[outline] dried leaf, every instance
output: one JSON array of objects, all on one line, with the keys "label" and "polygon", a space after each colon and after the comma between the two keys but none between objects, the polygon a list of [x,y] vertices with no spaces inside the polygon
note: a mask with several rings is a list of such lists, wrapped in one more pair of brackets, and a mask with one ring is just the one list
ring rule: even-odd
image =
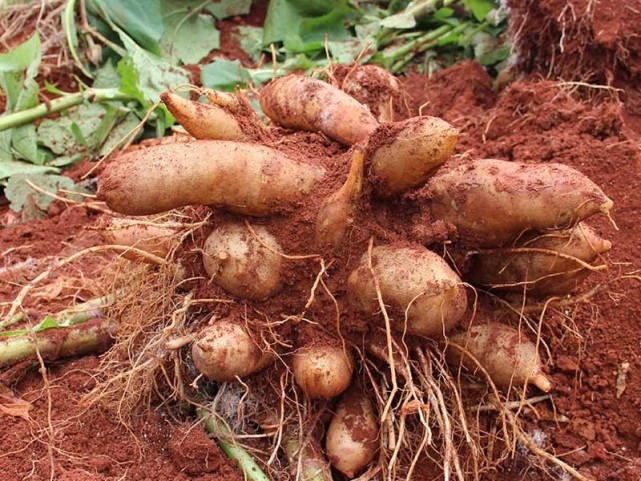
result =
[{"label": "dried leaf", "polygon": [[15,397],[12,391],[4,385],[0,384],[0,413],[13,417],[19,417],[27,421],[30,421],[29,411],[32,407],[31,403]]}]

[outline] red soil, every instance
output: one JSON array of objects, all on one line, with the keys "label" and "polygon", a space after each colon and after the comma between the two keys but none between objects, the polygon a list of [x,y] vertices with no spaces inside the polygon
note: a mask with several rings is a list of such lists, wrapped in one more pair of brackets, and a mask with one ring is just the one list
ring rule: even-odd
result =
[{"label": "red soil", "polygon": [[[457,149],[460,156],[487,157],[530,162],[563,162],[580,170],[601,186],[615,202],[613,217],[620,229],[616,230],[605,218],[590,219],[590,224],[613,243],[608,274],[595,274],[580,286],[578,293],[597,292],[586,302],[549,310],[544,317],[543,338],[547,340],[552,355],[545,368],[555,383],[553,402],[541,403],[524,415],[528,434],[541,433],[543,446],[596,480],[637,481],[641,476],[641,378],[639,374],[639,327],[641,291],[638,287],[638,247],[641,236],[641,158],[635,140],[641,133],[635,121],[635,91],[630,86],[638,71],[615,63],[621,60],[612,53],[614,78],[627,88],[622,104],[611,98],[595,99],[594,104],[581,99],[571,85],[563,85],[531,75],[515,82],[498,94],[492,88],[492,81],[477,64],[465,61],[429,79],[413,74],[404,83],[411,108],[424,114],[441,116],[463,131]],[[56,479],[67,481],[131,479],[205,481],[242,479],[202,429],[168,419],[161,408],[135,420],[129,433],[110,412],[97,407],[81,408],[77,401],[92,387],[99,360],[94,356],[54,364],[48,372],[49,386],[44,385],[40,373],[24,365],[2,374],[0,380],[11,386],[17,396],[31,403],[30,421],[0,413],[3,430],[0,445],[0,479],[50,480],[52,467]],[[101,242],[95,232],[85,228],[93,226],[96,216],[79,208],[66,208],[54,203],[46,219],[23,224],[3,206],[0,239],[3,268],[26,262],[22,270],[0,270],[0,302],[11,302],[21,286],[58,259]],[[24,302],[33,321],[42,315],[95,296],[100,273],[112,257],[98,252],[54,274]],[[545,475],[530,469],[530,458],[519,453],[497,473],[488,473],[483,479],[546,479]],[[537,72],[549,68],[543,49],[524,57],[531,60],[521,68]],[[523,3],[523,7],[513,6],[515,13],[536,8],[557,14],[555,1]],[[516,322],[486,298],[481,304],[483,311],[508,322]],[[283,307],[291,310],[309,293],[296,290],[283,297]],[[545,45],[558,41],[561,30],[553,25],[540,30]],[[368,238],[356,235],[348,258],[356,262]],[[617,395],[617,374],[625,361],[629,363],[625,391]],[[333,142],[327,142],[314,153],[330,159],[340,150]],[[438,474],[438,469],[424,465],[417,480]],[[224,34],[222,42],[228,58],[238,58]],[[612,30],[590,28],[590,32],[629,32],[629,25]],[[326,298],[317,313],[332,312],[333,304]],[[294,236],[297,228],[282,223],[283,235]],[[366,331],[365,323],[348,327],[357,335]],[[614,21],[611,15],[594,15],[594,22]],[[600,34],[595,37],[604,48],[614,45]],[[319,336],[312,328],[298,336]],[[591,2],[611,9],[614,2]],[[223,34],[233,26],[218,22]],[[338,280],[331,291],[345,290]],[[300,133],[301,141],[317,135]],[[295,141],[284,149],[299,150]],[[313,142],[322,146],[323,140],[315,137]],[[598,69],[600,62],[585,64]],[[598,55],[586,49],[588,57]],[[310,261],[310,270],[319,267]],[[3,313],[9,306],[0,304]]]}]

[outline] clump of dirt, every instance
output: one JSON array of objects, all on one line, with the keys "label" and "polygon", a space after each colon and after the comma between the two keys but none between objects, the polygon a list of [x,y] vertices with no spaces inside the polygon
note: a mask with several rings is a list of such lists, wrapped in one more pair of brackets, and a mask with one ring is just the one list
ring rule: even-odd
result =
[{"label": "clump of dirt", "polygon": [[[43,386],[41,374],[35,370],[26,373],[14,386],[15,394],[32,405],[27,420],[2,414],[3,434],[0,440],[0,477],[7,480],[30,479],[38,480],[59,479],[74,480],[151,479],[162,481],[217,481],[223,479],[235,481],[244,479],[232,464],[204,434],[200,426],[196,426],[189,432],[159,411],[152,411],[133,420],[130,432],[111,412],[95,406],[87,409],[79,408],[79,401],[95,384],[94,374],[99,364],[97,357],[91,356],[52,366],[48,371],[49,386]],[[52,407],[50,419],[47,406],[50,402]]]},{"label": "clump of dirt", "polygon": [[570,81],[604,85],[624,90],[619,92],[587,88],[586,92],[592,95],[605,93],[613,97],[620,96],[625,105],[625,112],[635,124],[637,131],[641,131],[641,95],[638,87],[641,77],[641,24],[639,17],[641,10],[641,2],[637,1],[623,3],[612,0],[573,0],[565,1],[549,0],[539,1],[535,0],[521,1],[507,1],[510,17],[510,32],[515,44],[514,68],[517,72],[539,73],[548,77]]}]

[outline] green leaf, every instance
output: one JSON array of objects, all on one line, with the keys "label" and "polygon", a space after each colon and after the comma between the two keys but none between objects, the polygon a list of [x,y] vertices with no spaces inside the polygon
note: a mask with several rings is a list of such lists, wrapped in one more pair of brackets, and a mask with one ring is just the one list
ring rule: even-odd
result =
[{"label": "green leaf", "polygon": [[45,160],[43,153],[38,151],[38,147],[36,131],[34,124],[27,124],[12,130],[12,147],[19,157],[41,166]]},{"label": "green leaf", "polygon": [[236,28],[237,32],[232,33],[232,37],[238,42],[240,46],[254,61],[258,61],[261,55],[262,49],[263,27],[245,26],[241,25]]},{"label": "green leaf", "polygon": [[272,0],[269,5],[264,25],[263,40],[263,45],[284,41],[288,35],[299,35],[304,42],[311,41],[323,41],[324,33],[329,32],[331,40],[338,40],[349,34],[346,30],[343,21],[354,13],[345,0],[322,1],[318,0],[307,1],[303,0]]},{"label": "green leaf", "polygon": [[108,109],[114,110],[114,108],[101,104],[84,104],[56,119],[44,119],[40,124],[37,130],[38,140],[56,155],[73,155],[78,153],[97,150],[101,143],[101,136],[104,140],[104,132],[98,133],[107,116]]},{"label": "green leaf", "polygon": [[41,55],[41,43],[38,35],[35,34],[24,42],[15,47],[11,50],[5,53],[0,54],[0,72],[13,72],[26,70],[34,63],[39,64]]},{"label": "green leaf", "polygon": [[412,28],[416,26],[416,20],[413,14],[403,11],[388,17],[381,20],[380,23],[383,27],[395,29],[407,29]]},{"label": "green leaf", "polygon": [[[128,72],[129,76],[126,85],[122,85],[125,81],[119,68],[121,75],[121,90],[134,96],[146,107],[159,101],[161,93],[178,85],[188,83],[190,78],[186,70],[171,64],[159,57],[142,49],[122,30],[118,29],[117,32],[130,56],[132,63]],[[135,80],[131,70],[135,72]],[[141,93],[143,98],[138,98]]]},{"label": "green leaf", "polygon": [[244,85],[251,78],[246,69],[242,67],[238,60],[217,60],[205,66],[201,70],[201,82],[203,86],[219,90],[233,91],[237,85]]},{"label": "green leaf", "polygon": [[[139,118],[134,114],[130,112],[125,115],[109,132],[107,137],[103,143],[98,155],[102,156],[106,155],[110,150],[123,141],[123,139],[133,131],[137,127],[140,122]],[[137,135],[139,136],[142,132],[142,128]]]},{"label": "green leaf", "polygon": [[160,42],[163,53],[175,63],[196,64],[201,60],[211,51],[220,47],[220,34],[215,25],[215,19],[209,15],[196,14],[188,10],[167,15],[163,18],[164,32]]},{"label": "green leaf", "polygon": [[17,174],[10,177],[5,190],[6,198],[11,201],[10,208],[16,212],[20,212],[29,201],[33,201],[39,210],[45,211],[50,203],[54,200],[51,196],[39,192],[33,189],[26,181],[28,180],[45,191],[55,194],[61,189],[81,191],[69,177],[56,175],[38,174]]},{"label": "green leaf", "polygon": [[470,10],[476,19],[479,22],[485,19],[486,15],[495,8],[495,3],[491,0],[464,0],[464,3],[469,10]]},{"label": "green leaf", "polygon": [[159,42],[163,32],[161,0],[147,0],[143,1],[133,0],[93,0],[87,3],[92,6],[95,11],[102,13],[107,21],[112,23],[119,27],[140,46],[152,53],[160,55],[162,50]]},{"label": "green leaf", "polygon": [[120,77],[113,63],[109,60],[99,68],[94,74],[94,81],[92,85],[93,88],[120,88]]},{"label": "green leaf", "polygon": [[252,0],[219,0],[208,4],[205,8],[217,18],[222,19],[229,17],[248,14],[251,8]]},{"label": "green leaf", "polygon": [[55,173],[59,172],[59,169],[49,166],[36,165],[22,161],[12,160],[0,160],[0,179],[5,179],[19,174],[32,175],[48,173]]}]

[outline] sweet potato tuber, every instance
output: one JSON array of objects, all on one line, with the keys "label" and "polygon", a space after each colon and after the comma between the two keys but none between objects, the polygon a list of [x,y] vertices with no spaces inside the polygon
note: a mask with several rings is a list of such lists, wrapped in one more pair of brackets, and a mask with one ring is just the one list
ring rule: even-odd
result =
[{"label": "sweet potato tuber", "polygon": [[527,230],[553,230],[570,228],[582,219],[597,213],[608,213],[613,203],[600,188],[585,176],[571,167],[560,164],[527,164],[490,159],[465,162],[437,174],[428,181],[426,193],[430,199],[429,207],[433,216],[456,226],[460,241],[466,245],[476,247],[498,247],[512,242]]},{"label": "sweet potato tuber", "polygon": [[449,337],[446,354],[448,362],[456,367],[461,365],[472,371],[478,370],[478,363],[482,366],[496,385],[503,388],[507,388],[513,385],[523,385],[528,381],[547,393],[552,388],[551,383],[543,373],[541,369],[541,362],[535,344],[526,339],[519,331],[509,326],[497,323],[474,325],[466,332]]},{"label": "sweet potato tuber", "polygon": [[400,119],[402,115],[407,115],[408,111],[400,83],[396,77],[383,68],[375,65],[364,65],[354,64],[352,65],[339,65],[335,67],[345,73],[340,86],[342,90],[369,108],[373,115],[381,122],[392,122]]},{"label": "sweet potato tuber", "polygon": [[243,140],[249,137],[233,114],[218,106],[185,99],[179,95],[169,92],[164,92],[160,97],[171,113],[187,132],[197,139],[228,140]]},{"label": "sweet potato tuber", "polygon": [[206,378],[219,382],[228,382],[251,374],[265,367],[273,360],[273,356],[267,352],[263,352],[255,342],[249,332],[239,324],[228,320],[223,320],[206,327],[197,334],[197,339],[192,346],[192,354],[195,366]]},{"label": "sweet potato tuber", "polygon": [[325,450],[333,466],[347,477],[351,479],[368,464],[373,458],[377,448],[378,424],[372,405],[366,394],[362,391],[358,385],[354,384],[342,394],[328,429],[325,444]]},{"label": "sweet potato tuber", "polygon": [[298,75],[289,75],[275,80],[262,89],[260,93],[260,103],[264,113],[277,123],[288,128],[322,132],[328,136],[346,145],[351,145],[368,137],[378,127],[378,122],[365,106],[344,92],[322,81]]},{"label": "sweet potato tuber", "polygon": [[252,299],[265,299],[277,293],[281,287],[281,281],[280,276],[282,263],[281,248],[274,236],[261,226],[254,227],[252,234],[244,224],[226,224],[214,230],[207,239],[203,248],[203,262],[206,270],[210,277],[226,291],[238,297]]},{"label": "sweet potato tuber", "polygon": [[166,144],[126,153],[108,166],[102,175],[98,190],[98,197],[106,202],[115,211],[130,215],[143,215],[164,212],[181,206],[203,204],[224,207],[231,211],[251,215],[262,216],[286,209],[310,193],[324,174],[324,169],[296,161],[275,150],[263,146],[225,141],[194,141],[196,142]]},{"label": "sweet potato tuber", "polygon": [[526,239],[522,239],[514,248],[502,248],[477,251],[472,258],[472,266],[468,275],[470,282],[502,290],[523,292],[525,286],[528,293],[538,295],[565,294],[571,291],[590,274],[591,270],[586,264],[592,264],[598,256],[610,250],[612,244],[598,235],[588,226],[580,222],[576,227],[570,230],[530,236]]},{"label": "sweet potato tuber", "polygon": [[[441,336],[455,326],[467,309],[467,297],[461,280],[445,261],[436,254],[422,247],[407,247],[388,245],[372,248],[372,267],[378,281],[383,302],[394,313],[393,328],[412,334],[426,336]],[[380,312],[380,306],[377,297],[375,281],[369,266],[369,260],[367,252],[362,258],[359,266],[348,278],[348,295],[351,302],[360,309],[370,314]]]},{"label": "sweet potato tuber", "polygon": [[351,354],[339,346],[314,345],[302,347],[293,354],[292,369],[296,383],[310,398],[331,398],[340,394],[349,386],[354,366]]},{"label": "sweet potato tuber", "polygon": [[399,194],[425,183],[432,173],[452,155],[458,136],[458,131],[449,124],[440,118],[424,116],[409,119],[405,121],[383,125],[376,130],[369,140],[367,146],[367,159],[370,166],[367,176],[379,195],[388,196]]},{"label": "sweet potato tuber", "polygon": [[357,149],[353,154],[351,167],[347,179],[340,189],[329,196],[322,204],[317,216],[315,241],[316,245],[336,248],[342,241],[349,225],[353,220],[355,205],[361,192],[362,187],[364,163],[364,153]]},{"label": "sweet potato tuber", "polygon": [[[136,219],[108,217],[103,217],[97,224],[98,231],[106,243],[125,246],[131,246],[161,258],[165,258],[171,249],[176,243],[176,229],[168,227],[163,227],[161,223],[157,224],[151,223],[142,223]],[[142,257],[134,252],[125,252],[121,255],[125,258],[133,261],[148,262],[146,258]]]}]

